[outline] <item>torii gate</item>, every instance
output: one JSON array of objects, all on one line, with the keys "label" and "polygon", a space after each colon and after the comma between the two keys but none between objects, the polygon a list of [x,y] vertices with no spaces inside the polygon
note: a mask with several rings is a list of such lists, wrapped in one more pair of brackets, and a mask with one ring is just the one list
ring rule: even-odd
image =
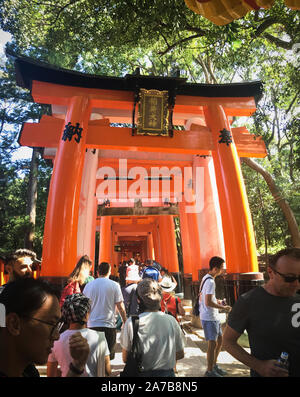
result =
[{"label": "torii gate", "polygon": [[[195,197],[202,195],[203,206],[199,212],[185,210],[195,204],[178,199],[172,187],[167,212],[161,187],[157,191],[156,197],[160,211],[155,213],[153,204],[147,207],[148,215],[156,217],[149,228],[144,228],[148,241],[148,254],[155,252],[162,262],[168,263],[173,273],[179,273],[173,218],[176,214],[180,216],[181,233],[183,250],[184,277],[198,283],[200,270],[207,268],[210,257],[214,255],[226,256],[227,275],[241,275],[250,280],[263,279],[258,267],[254,234],[248,202],[240,166],[240,157],[266,157],[266,149],[262,139],[251,134],[244,128],[231,128],[232,116],[250,116],[256,109],[256,103],[262,95],[262,85],[260,81],[219,85],[195,84],[186,83],[186,79],[135,75],[127,75],[123,78],[89,75],[57,68],[27,58],[15,57],[15,64],[18,85],[30,89],[33,100],[38,103],[52,105],[52,116],[43,116],[39,123],[25,123],[18,141],[23,146],[44,147],[44,157],[53,159],[54,165],[48,200],[44,233],[41,276],[60,282],[71,272],[79,256],[86,254],[93,258],[97,220],[97,206],[110,198],[97,193],[99,182],[99,170],[108,165],[117,172],[114,180],[122,181],[117,169],[119,160],[130,162],[130,167],[177,167],[182,171],[186,166],[192,169],[190,188]],[[135,116],[134,110],[140,88],[148,90],[165,90],[172,96],[171,107],[173,114],[173,124],[183,126],[185,130],[174,130],[169,136],[152,136],[132,134],[132,127],[112,127],[110,123],[131,123]],[[122,205],[110,201],[110,212],[102,213],[100,229],[100,248],[99,259],[113,260],[113,246],[121,229],[116,228],[114,218]],[[196,169],[201,169],[202,186],[197,190]],[[128,183],[126,194],[137,178],[128,178],[129,173],[125,178]],[[127,209],[134,206],[133,199],[123,201]],[[138,215],[134,210],[128,219]],[[178,208],[172,214],[172,204]],[[145,215],[146,208],[140,213]]]}]

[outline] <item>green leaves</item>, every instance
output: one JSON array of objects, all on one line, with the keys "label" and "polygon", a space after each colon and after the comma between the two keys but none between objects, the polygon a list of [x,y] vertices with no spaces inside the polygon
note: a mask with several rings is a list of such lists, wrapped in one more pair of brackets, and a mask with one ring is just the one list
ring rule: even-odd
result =
[{"label": "green leaves", "polygon": [[[299,117],[298,107],[300,87],[299,71],[293,59],[293,45],[300,42],[299,13],[284,6],[283,0],[276,0],[272,8],[249,13],[244,17],[224,26],[217,26],[189,9],[182,0],[61,0],[3,0],[0,5],[0,27],[13,35],[13,41],[10,45],[15,51],[57,66],[94,74],[122,76],[140,67],[142,74],[169,76],[177,69],[181,71],[181,76],[187,78],[189,82],[226,83],[261,79],[264,83],[264,95],[258,106],[257,112],[248,120],[248,129],[254,134],[263,136],[268,150],[268,158],[262,161],[276,179],[281,190],[289,193],[286,197],[295,212],[299,208],[300,150]],[[36,104],[31,105],[28,93],[14,86],[12,73],[7,69],[0,83],[0,130],[13,137],[1,143],[6,154],[5,165],[9,165],[9,148],[23,121],[38,118],[45,109]],[[269,243],[273,247],[284,242],[287,231],[284,219],[262,181],[260,189],[266,207],[264,216],[261,208],[257,206],[257,180],[247,176],[246,182],[259,248],[264,245],[264,232],[262,228],[262,216],[269,224]],[[15,141],[11,147],[17,147]]]}]

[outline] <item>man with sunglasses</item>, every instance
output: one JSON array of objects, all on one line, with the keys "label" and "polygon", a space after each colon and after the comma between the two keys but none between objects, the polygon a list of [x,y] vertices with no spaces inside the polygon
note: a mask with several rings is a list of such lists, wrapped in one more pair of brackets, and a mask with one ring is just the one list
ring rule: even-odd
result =
[{"label": "man with sunglasses", "polygon": [[[300,296],[297,292],[300,288],[300,248],[289,248],[280,251],[271,258],[270,263],[267,269],[269,280],[264,286],[255,288],[240,296],[234,305],[228,317],[228,324],[224,332],[223,347],[235,358],[249,367],[252,377],[285,377],[289,376],[300,377],[300,340],[299,336],[300,328]],[[246,330],[248,334],[251,354],[238,344],[238,337]],[[289,356],[289,371],[279,367],[276,361],[280,356],[282,352],[287,352]]]}]

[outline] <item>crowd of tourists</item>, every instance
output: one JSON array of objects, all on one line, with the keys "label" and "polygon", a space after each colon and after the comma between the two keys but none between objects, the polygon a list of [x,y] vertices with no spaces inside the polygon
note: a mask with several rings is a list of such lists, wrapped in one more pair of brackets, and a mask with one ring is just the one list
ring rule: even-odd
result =
[{"label": "crowd of tourists", "polygon": [[[0,308],[5,315],[0,318],[0,377],[40,377],[36,365],[47,365],[47,377],[103,377],[111,375],[111,362],[115,357],[117,334],[117,322],[120,321],[120,343],[125,366],[121,376],[125,376],[135,351],[134,361],[138,361],[137,376],[146,377],[176,377],[176,362],[184,357],[186,341],[180,321],[185,312],[182,302],[176,294],[177,282],[174,276],[158,263],[149,259],[143,265],[132,259],[119,265],[119,278],[111,277],[111,265],[105,261],[96,266],[91,276],[92,262],[88,256],[81,257],[68,278],[65,286],[61,291],[59,286],[45,281],[41,278],[33,278],[33,270],[39,264],[35,253],[25,249],[19,249],[5,259],[5,270],[9,277],[8,283],[0,287]],[[229,374],[216,363],[222,347],[238,360],[250,368],[252,377],[300,377],[300,294],[300,248],[287,248],[273,256],[267,268],[268,280],[263,286],[254,288],[239,297],[232,308],[221,300],[216,298],[215,278],[224,273],[225,259],[213,256],[209,262],[209,270],[201,281],[199,291],[199,315],[208,347],[206,377],[223,377]],[[244,331],[248,333],[250,348],[249,353],[239,344],[238,339]],[[219,313],[220,309],[228,313],[228,320],[223,334]],[[282,365],[280,358],[284,352],[288,365]]]}]

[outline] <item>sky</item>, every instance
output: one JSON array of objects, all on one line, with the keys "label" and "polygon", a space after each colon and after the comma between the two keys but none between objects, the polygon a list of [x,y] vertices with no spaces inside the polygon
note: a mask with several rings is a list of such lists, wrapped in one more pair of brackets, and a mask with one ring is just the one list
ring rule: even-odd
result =
[{"label": "sky", "polygon": [[[22,159],[31,158],[32,154],[32,149],[28,147],[20,147],[12,156],[12,161],[14,161],[18,159]],[[11,39],[11,35],[8,33],[1,30],[0,31],[0,60],[5,61],[5,51],[4,53],[5,44]]]}]

